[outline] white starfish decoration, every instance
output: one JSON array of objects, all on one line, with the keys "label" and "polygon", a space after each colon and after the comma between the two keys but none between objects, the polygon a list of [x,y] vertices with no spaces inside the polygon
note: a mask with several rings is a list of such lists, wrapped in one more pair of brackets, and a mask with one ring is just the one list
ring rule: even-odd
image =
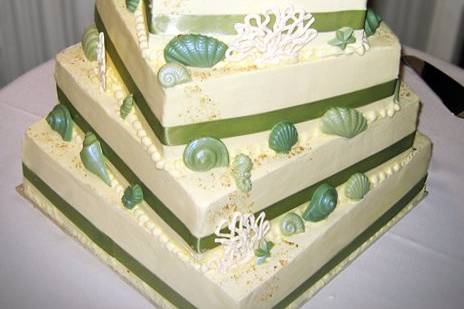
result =
[{"label": "white starfish decoration", "polygon": [[105,91],[106,89],[106,56],[105,41],[105,37],[103,32],[99,33],[99,39],[97,45],[97,56],[98,68],[98,72],[100,83],[100,87],[101,91]]},{"label": "white starfish decoration", "polygon": [[[221,262],[221,267],[226,269],[237,264],[245,262],[254,256],[254,251],[259,243],[266,235],[270,229],[270,222],[265,219],[265,214],[263,211],[257,218],[252,214],[242,214],[236,211],[233,215],[230,221],[224,220],[218,225],[215,233],[217,237],[214,241],[224,246],[224,251],[223,258]],[[228,227],[228,231],[226,234],[220,231]]]},{"label": "white starfish decoration", "polygon": [[249,57],[253,58],[257,64],[273,62],[271,63],[277,63],[283,59],[288,58],[296,58],[302,48],[317,37],[318,32],[311,27],[316,20],[311,14],[301,9],[296,9],[292,6],[288,6],[281,10],[277,8],[271,9],[262,14],[251,14],[246,16],[243,24],[236,24],[235,27],[238,36],[230,45],[226,53],[227,59],[234,61],[239,61]]}]

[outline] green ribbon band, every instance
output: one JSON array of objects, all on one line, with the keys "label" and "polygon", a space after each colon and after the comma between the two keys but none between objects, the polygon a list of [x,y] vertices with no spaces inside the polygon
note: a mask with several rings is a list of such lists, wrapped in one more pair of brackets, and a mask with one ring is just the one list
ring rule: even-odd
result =
[{"label": "green ribbon band", "polygon": [[[23,173],[25,178],[33,185],[64,215],[85,234],[98,246],[108,254],[117,260],[139,278],[167,300],[179,308],[196,308],[172,288],[151,272],[110,238],[96,227],[69,204],[64,200],[23,163]],[[274,308],[278,309],[287,307],[289,305],[344,260],[390,221],[403,209],[409,204],[425,185],[426,177],[419,182],[399,201],[367,229],[342,250],[319,270],[296,289],[277,304]]]},{"label": "green ribbon band", "polygon": [[[235,24],[244,23],[246,15],[156,15],[151,18],[150,32],[155,34],[172,35],[176,35],[182,33],[191,33],[225,35],[236,35]],[[316,20],[311,27],[319,32],[331,32],[336,31],[343,27],[349,27],[356,30],[363,30],[364,26],[366,14],[366,10],[353,10],[349,11],[328,12],[318,13],[311,13]],[[272,15],[269,26],[271,29],[275,21],[275,15]]]},{"label": "green ribbon band", "polygon": [[140,263],[123,249],[108,236],[101,231],[71,205],[62,198],[29,168],[23,162],[23,176],[38,190],[68,219],[76,226],[99,247],[109,255],[117,260],[139,278],[174,305],[180,308],[196,308],[191,304],[185,298],[164,282]]},{"label": "green ribbon band", "polygon": [[130,92],[133,94],[137,105],[149,125],[162,144],[172,146],[188,144],[193,140],[206,136],[214,137],[219,139],[250,134],[271,130],[274,125],[284,119],[293,123],[299,123],[319,118],[329,109],[333,107],[342,107],[357,108],[394,95],[397,80],[391,81],[365,89],[350,93],[330,98],[270,112],[240,117],[172,127],[163,127],[153,112],[122,61],[97,11],[94,16],[98,30],[105,33],[107,50],[116,68]]},{"label": "green ribbon band", "polygon": [[[197,252],[203,252],[219,245],[213,241],[217,238],[214,234],[201,238],[195,237],[178,217],[147,187],[106,142],[79,113],[74,107],[63,91],[57,87],[59,102],[67,106],[74,121],[82,130],[86,132],[90,131],[96,134],[101,144],[105,156],[111,163],[129,183],[141,185],[144,193],[144,199],[153,211],[163,220],[188,244]],[[324,180],[269,206],[263,210],[266,214],[266,218],[271,220],[309,201],[312,195],[320,184],[327,183],[335,187],[344,183],[354,174],[360,172],[366,172],[393,158],[403,152],[412,147],[415,137],[415,132],[414,132],[391,146],[339,172]]]}]

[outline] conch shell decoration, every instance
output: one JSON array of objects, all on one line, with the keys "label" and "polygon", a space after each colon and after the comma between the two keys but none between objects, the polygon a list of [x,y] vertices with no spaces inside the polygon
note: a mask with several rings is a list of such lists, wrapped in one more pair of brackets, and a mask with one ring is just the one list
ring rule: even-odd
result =
[{"label": "conch shell decoration", "polygon": [[233,61],[240,61],[250,57],[258,64],[273,63],[278,63],[283,60],[288,59],[296,59],[301,49],[317,37],[318,32],[311,27],[316,19],[309,13],[302,9],[296,9],[292,6],[288,6],[282,9],[276,8],[268,10],[263,14],[251,14],[246,16],[244,22],[234,25],[237,32],[237,38],[230,44],[226,54],[226,59]]},{"label": "conch shell decoration", "polygon": [[[222,269],[228,269],[231,267],[248,261],[254,257],[254,252],[260,242],[267,234],[270,230],[270,222],[265,219],[265,213],[261,212],[256,219],[253,214],[244,214],[237,212],[232,215],[231,221],[223,220],[218,226],[215,233],[217,237],[214,242],[221,244],[224,248],[224,253],[220,265]],[[227,228],[227,232],[222,231]]]}]

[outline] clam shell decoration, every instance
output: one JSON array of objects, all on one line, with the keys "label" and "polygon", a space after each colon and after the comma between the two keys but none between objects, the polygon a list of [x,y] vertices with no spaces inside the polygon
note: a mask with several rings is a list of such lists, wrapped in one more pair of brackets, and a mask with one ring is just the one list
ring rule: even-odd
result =
[{"label": "clam shell decoration", "polygon": [[122,119],[126,119],[126,118],[130,113],[132,110],[135,103],[135,101],[132,94],[130,94],[124,99],[122,104],[120,108],[120,116]]},{"label": "clam shell decoration", "polygon": [[190,73],[186,67],[176,62],[166,64],[161,67],[158,73],[158,79],[161,85],[165,88],[170,88],[180,84],[185,83],[191,81],[191,77]]},{"label": "clam shell decoration", "polygon": [[232,173],[235,179],[235,182],[238,189],[243,192],[250,192],[252,188],[251,175],[251,171],[253,167],[252,160],[247,156],[243,154],[238,154],[234,159],[232,165]]},{"label": "clam shell decoration", "polygon": [[367,129],[367,121],[363,114],[358,111],[354,109],[337,107],[329,109],[323,116],[321,120],[322,120],[322,131],[327,134],[336,135],[341,136],[347,138],[352,138],[361,133]]},{"label": "clam shell decoration", "polygon": [[55,131],[60,134],[63,140],[68,142],[72,140],[73,126],[73,122],[72,118],[68,109],[65,105],[59,104],[58,103],[48,115],[46,119],[51,128]]},{"label": "clam shell decoration", "polygon": [[94,174],[103,180],[107,185],[111,186],[111,181],[107,169],[100,142],[98,140],[94,133],[88,132],[85,137],[83,144],[83,148],[80,153],[81,160],[87,170]]},{"label": "clam shell decoration", "polygon": [[97,29],[94,25],[92,25],[87,28],[84,33],[81,42],[84,53],[86,57],[89,61],[96,61],[97,59],[97,46],[99,39],[99,33]]},{"label": "clam shell decoration", "polygon": [[136,184],[135,185],[129,186],[125,191],[123,195],[121,200],[124,206],[129,209],[132,209],[137,205],[143,201],[143,191],[140,185]]},{"label": "clam shell decoration", "polygon": [[368,9],[367,12],[366,17],[364,30],[367,37],[374,35],[379,26],[382,21],[381,17],[375,13],[372,9]]},{"label": "clam shell decoration", "polygon": [[271,149],[278,153],[289,153],[294,145],[298,142],[298,132],[296,128],[292,123],[288,122],[280,122],[273,127],[269,137],[268,144]]},{"label": "clam shell decoration", "polygon": [[361,173],[357,173],[357,174],[352,175],[345,185],[345,195],[349,198],[356,201],[362,200],[364,197],[370,190],[371,185],[368,177],[365,175]]},{"label": "clam shell decoration", "polygon": [[328,217],[336,207],[338,199],[338,194],[335,188],[327,184],[322,184],[318,188],[313,195],[309,205],[302,215],[303,219],[307,221],[317,222],[322,220]]},{"label": "clam shell decoration", "polygon": [[205,172],[217,167],[225,167],[229,165],[229,156],[227,148],[220,140],[209,137],[205,137],[193,141],[184,149],[183,159],[184,163],[190,170],[198,172]]},{"label": "clam shell decoration", "polygon": [[129,11],[133,13],[135,12],[138,7],[140,3],[140,0],[126,0],[126,6]]},{"label": "clam shell decoration", "polygon": [[187,66],[203,68],[210,68],[212,67],[225,58],[225,53],[228,48],[226,44],[212,37],[198,34],[185,34],[183,35],[179,35],[172,39],[165,48],[164,55],[166,62],[177,62]]},{"label": "clam shell decoration", "polygon": [[281,233],[285,236],[289,236],[305,232],[305,224],[302,218],[298,215],[296,213],[290,212],[283,217],[280,223],[280,229]]}]

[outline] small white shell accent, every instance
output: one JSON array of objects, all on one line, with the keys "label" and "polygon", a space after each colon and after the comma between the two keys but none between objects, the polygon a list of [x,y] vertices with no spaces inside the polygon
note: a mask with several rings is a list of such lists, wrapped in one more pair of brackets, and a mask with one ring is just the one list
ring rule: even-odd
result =
[{"label": "small white shell accent", "polygon": [[191,81],[191,77],[190,73],[187,68],[180,64],[175,62],[171,62],[173,63],[168,63],[162,66],[158,74],[158,79],[160,83],[164,88],[168,88],[173,87],[177,85]]}]

